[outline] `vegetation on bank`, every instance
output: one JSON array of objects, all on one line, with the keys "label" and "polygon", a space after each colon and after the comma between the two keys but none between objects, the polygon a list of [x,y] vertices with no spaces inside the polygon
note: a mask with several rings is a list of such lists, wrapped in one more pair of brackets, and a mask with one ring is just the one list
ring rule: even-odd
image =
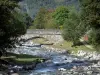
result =
[{"label": "vegetation on bank", "polygon": [[96,47],[98,47],[100,44],[100,1],[96,0],[95,1],[89,0],[80,0],[80,2],[82,6],[82,15],[83,17],[82,18],[84,22],[84,24],[88,25],[90,27],[91,31],[89,37],[89,42],[95,46]]},{"label": "vegetation on bank", "polygon": [[[11,53],[7,53],[7,56],[2,56],[0,59],[0,71],[5,71],[3,72],[7,73],[9,68],[10,68],[14,69],[12,68],[16,66],[18,66],[22,67],[23,72],[25,70],[33,70],[38,63],[41,63],[45,61],[45,59],[40,57],[30,55],[24,54],[17,54]],[[17,69],[19,67],[15,68]]]},{"label": "vegetation on bank", "polygon": [[33,43],[44,44],[51,44],[53,42],[51,42],[45,38],[35,38],[37,39],[33,39]]},{"label": "vegetation on bank", "polygon": [[[18,39],[20,36],[25,34],[26,32],[26,30],[31,23],[32,19],[29,17],[27,13],[23,13],[20,11],[20,7],[18,6],[18,2],[22,0],[0,0],[0,69],[5,67],[7,68],[7,65],[15,64],[13,65],[20,64],[27,64],[25,65],[29,64],[42,62],[44,59],[39,57],[31,56],[33,55],[19,54],[9,53],[6,51],[8,48],[12,48],[15,47],[15,44],[19,43],[19,39]],[[7,55],[8,56],[4,56],[5,52]]]},{"label": "vegetation on bank", "polygon": [[24,18],[22,12],[21,14],[19,10],[20,10],[18,5],[18,1],[14,0],[0,0],[0,53],[5,53],[8,47],[9,48],[14,47],[15,43],[18,43],[18,37],[25,34],[26,32],[26,23],[24,21],[25,16]]},{"label": "vegetation on bank", "polygon": [[[48,47],[52,47],[56,49],[56,48],[59,49],[64,49],[68,50],[69,53],[73,52],[77,53],[79,50],[88,51],[96,51],[96,49],[94,47],[93,49],[86,46],[87,45],[89,45],[90,47],[90,45],[86,43],[85,45],[84,42],[78,42],[80,43],[75,46],[73,47],[72,48],[73,42],[64,40],[64,41],[56,43],[55,42],[51,42],[51,41],[44,38],[39,38],[37,39],[33,39],[33,43],[43,44],[47,44]],[[52,45],[48,45],[51,43],[54,43]]]},{"label": "vegetation on bank", "polygon": [[[95,1],[89,0],[79,0],[80,5],[80,9],[78,10],[72,7],[62,6],[58,7],[54,9],[48,10],[50,9],[40,9],[40,10],[37,14],[33,23],[33,27],[36,26],[34,27],[41,29],[41,28],[46,29],[46,27],[49,27],[53,29],[53,28],[57,29],[61,29],[63,31],[62,35],[63,37],[66,41],[70,41],[74,43],[72,44],[75,45],[78,41],[79,43],[79,39],[85,35],[89,36],[88,37],[88,42],[93,45],[97,50],[100,43],[100,11],[99,13],[100,5],[99,7],[100,1],[96,0]],[[51,18],[52,20],[52,21],[50,20]],[[40,26],[40,27],[36,27],[38,26]]]},{"label": "vegetation on bank", "polygon": [[84,24],[81,14],[82,14],[81,11],[78,11],[73,7],[60,6],[60,7],[55,8],[57,9],[48,10],[44,8],[41,8],[39,12],[37,14],[34,20],[33,25],[29,28],[44,29],[61,29],[63,33],[62,34],[63,38],[68,41],[72,41],[74,45],[76,43],[77,43],[78,40],[79,42],[79,38],[80,38],[88,31],[89,27],[90,26],[88,26],[85,24]]},{"label": "vegetation on bank", "polygon": [[2,56],[1,59],[8,61],[10,63],[14,64],[25,65],[37,63],[43,62],[45,60],[43,58],[35,56],[24,54],[17,54],[11,53],[7,53],[7,56]]}]

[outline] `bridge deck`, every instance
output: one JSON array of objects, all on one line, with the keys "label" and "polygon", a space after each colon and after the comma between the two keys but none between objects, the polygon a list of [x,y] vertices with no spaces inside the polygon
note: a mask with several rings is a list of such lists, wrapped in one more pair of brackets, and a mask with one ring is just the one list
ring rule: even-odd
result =
[{"label": "bridge deck", "polygon": [[61,35],[61,30],[55,29],[56,30],[52,29],[31,29],[27,30],[27,33],[25,34],[36,34],[49,35]]}]

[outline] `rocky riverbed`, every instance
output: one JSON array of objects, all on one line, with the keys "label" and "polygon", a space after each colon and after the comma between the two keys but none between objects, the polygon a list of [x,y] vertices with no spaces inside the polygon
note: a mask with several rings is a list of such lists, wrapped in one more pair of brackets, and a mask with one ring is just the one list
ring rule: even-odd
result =
[{"label": "rocky riverbed", "polygon": [[[99,53],[95,51],[90,51],[92,52],[88,51],[78,50],[78,51],[76,54],[73,50],[70,55],[76,56],[82,59],[79,60],[87,61],[91,64],[87,66],[73,66],[73,68],[69,69],[70,70],[63,68],[58,69],[58,72],[54,74],[57,75],[100,75],[100,53]],[[69,52],[63,49],[62,51],[62,49],[54,48],[47,46],[43,46],[44,48],[59,51],[57,52],[61,51],[59,52],[63,51],[61,52],[66,51],[67,54]]]},{"label": "rocky riverbed", "polygon": [[100,54],[96,52],[91,52],[79,50],[75,55],[72,51],[72,55],[71,53],[70,55],[66,49],[60,49],[47,46],[44,45],[40,46],[35,47],[37,46],[33,46],[38,44],[34,44],[30,41],[27,42],[23,44],[25,45],[21,46],[17,47],[18,48],[13,48],[11,51],[11,52],[19,54],[21,53],[22,54],[26,54],[33,55],[45,58],[46,59],[48,59],[45,62],[37,64],[35,68],[34,68],[28,72],[28,70],[25,72],[20,71],[19,74],[22,75],[100,75]]},{"label": "rocky riverbed", "polygon": [[60,49],[47,46],[46,47],[45,45],[41,47],[36,50],[32,53],[33,55],[36,54],[36,55],[41,56],[45,58],[49,58],[49,60],[48,60],[44,63],[40,64],[36,66],[35,70],[34,70],[30,73],[26,74],[29,75],[54,75],[52,74],[57,75],[99,75],[100,73],[100,54],[99,54],[96,52],[88,52],[80,50],[76,53],[78,54],[68,54],[67,50],[63,49]]}]

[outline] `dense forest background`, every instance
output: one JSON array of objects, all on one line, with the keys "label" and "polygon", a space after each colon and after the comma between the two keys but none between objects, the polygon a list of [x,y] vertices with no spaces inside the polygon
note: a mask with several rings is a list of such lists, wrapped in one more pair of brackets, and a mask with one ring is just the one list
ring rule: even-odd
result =
[{"label": "dense forest background", "polygon": [[43,7],[47,9],[54,9],[59,6],[70,6],[68,5],[73,6],[75,6],[78,10],[79,8],[79,1],[77,0],[21,0],[19,3],[19,4],[21,7],[22,12],[24,12],[28,13],[31,17],[32,18],[34,18],[36,14],[39,10],[42,6]]}]

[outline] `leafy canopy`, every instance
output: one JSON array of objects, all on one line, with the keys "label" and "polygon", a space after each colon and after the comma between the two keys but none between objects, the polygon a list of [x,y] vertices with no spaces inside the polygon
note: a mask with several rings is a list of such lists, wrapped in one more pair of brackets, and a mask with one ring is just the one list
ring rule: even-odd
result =
[{"label": "leafy canopy", "polygon": [[69,41],[73,41],[74,44],[76,42],[80,40],[78,39],[83,36],[81,35],[84,35],[86,31],[86,28],[82,21],[80,16],[80,12],[78,12],[75,10],[71,11],[70,11],[68,15],[68,17],[65,22],[63,26],[63,36],[65,40]]},{"label": "leafy canopy", "polygon": [[100,0],[80,0],[80,2],[82,6],[83,16],[84,14],[83,20],[85,20],[86,24],[91,27],[91,32],[89,37],[89,41],[94,45],[96,45],[94,46],[100,45],[100,40],[99,42],[100,38]]},{"label": "leafy canopy", "polygon": [[54,14],[53,12],[53,17],[55,21],[59,26],[63,25],[66,19],[67,17],[68,19],[68,14],[69,12],[67,8],[68,7],[62,6],[56,8]]},{"label": "leafy canopy", "polygon": [[40,9],[35,18],[34,23],[35,27],[38,29],[44,29],[46,27],[44,27],[46,20],[45,22],[45,18],[47,11],[45,8],[40,8]]},{"label": "leafy canopy", "polygon": [[6,49],[4,48],[12,47],[13,46],[16,41],[17,43],[17,36],[18,38],[21,34],[22,35],[26,32],[26,28],[24,23],[17,18],[16,19],[16,15],[19,15],[19,13],[16,13],[18,12],[14,9],[18,7],[17,3],[15,1],[5,0],[0,0],[0,48]]}]

